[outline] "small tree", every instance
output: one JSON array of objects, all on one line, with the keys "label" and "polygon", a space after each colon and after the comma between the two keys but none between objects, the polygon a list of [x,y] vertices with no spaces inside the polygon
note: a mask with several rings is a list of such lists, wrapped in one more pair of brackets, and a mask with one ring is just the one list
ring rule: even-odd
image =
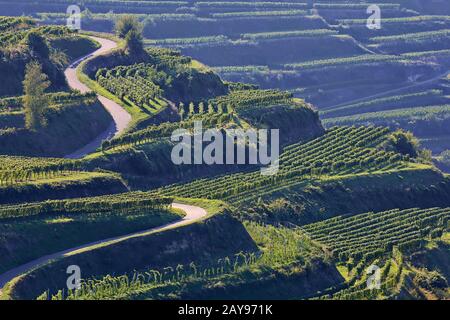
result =
[{"label": "small tree", "polygon": [[205,107],[203,102],[200,102],[198,107],[200,115],[201,113],[202,115],[205,111]]},{"label": "small tree", "polygon": [[178,107],[178,111],[181,112],[182,109],[184,112],[185,107],[183,102],[180,102]]},{"label": "small tree", "polygon": [[47,76],[42,71],[42,66],[37,62],[30,62],[26,67],[25,78],[23,82],[24,92],[24,104],[26,128],[31,129],[37,129],[46,124],[43,115],[44,110],[48,107],[49,102],[47,96],[45,95],[45,91],[50,85]]},{"label": "small tree", "polygon": [[138,33],[142,33],[142,26],[141,24],[135,16],[131,15],[124,15],[122,16],[116,20],[115,25],[115,32],[117,36],[123,39],[125,39],[127,34],[131,31],[133,30],[137,32]]},{"label": "small tree", "polygon": [[180,109],[179,112],[180,119],[183,121],[184,120],[185,112],[184,108],[182,109]]},{"label": "small tree", "polygon": [[195,113],[195,106],[193,102],[192,101],[189,105],[189,116],[193,116]]},{"label": "small tree", "polygon": [[119,38],[125,39],[127,52],[131,55],[138,55],[144,52],[143,39],[142,33],[143,31],[143,26],[134,15],[124,15],[116,20],[115,27],[115,32]]},{"label": "small tree", "polygon": [[144,49],[142,33],[139,32],[135,30],[130,30],[127,34],[125,38],[126,46],[128,54],[133,55],[139,55],[143,53]]},{"label": "small tree", "polygon": [[392,151],[397,152],[404,155],[408,155],[413,158],[417,157],[419,154],[420,144],[417,138],[410,132],[399,129],[391,134],[388,138],[383,147],[388,151]]}]

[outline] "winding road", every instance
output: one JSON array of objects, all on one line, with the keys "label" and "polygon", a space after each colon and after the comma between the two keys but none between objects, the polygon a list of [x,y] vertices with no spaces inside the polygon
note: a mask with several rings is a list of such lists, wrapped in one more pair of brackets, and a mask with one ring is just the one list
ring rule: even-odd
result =
[{"label": "winding road", "polygon": [[[106,131],[101,134],[88,144],[65,157],[73,159],[81,158],[94,151],[101,146],[102,141],[110,139],[122,133],[128,126],[131,120],[131,115],[118,104],[115,102],[103,96],[98,95],[99,100],[112,117],[113,121]],[[77,71],[81,62],[91,59],[98,56],[106,54],[117,47],[117,43],[111,40],[91,36],[90,38],[96,41],[100,44],[100,48],[94,52],[75,61],[66,69],[64,73],[68,84],[71,89],[78,90],[82,93],[87,93],[93,91],[79,80],[77,75]]]},{"label": "winding road", "polygon": [[91,248],[103,245],[108,245],[134,238],[148,235],[152,233],[160,232],[166,230],[183,226],[193,223],[207,216],[207,211],[200,207],[177,203],[173,203],[172,208],[183,210],[186,214],[181,220],[161,226],[129,234],[96,241],[55,253],[47,255],[12,269],[0,275],[0,296],[2,292],[2,289],[8,282],[21,275],[38,267],[46,264],[52,260],[61,259],[82,250],[88,250]]},{"label": "winding road", "polygon": [[[100,240],[62,251],[44,256],[14,268],[0,275],[0,295],[5,284],[18,276],[38,267],[46,264],[52,260],[63,258],[81,250],[88,250],[91,248],[116,243],[130,239],[187,225],[193,223],[202,219],[208,215],[207,211],[200,207],[177,203],[173,203],[172,208],[178,209],[184,211],[186,215],[180,220],[161,226],[129,234]],[[94,151],[100,146],[102,141],[113,137],[123,132],[131,120],[131,116],[119,105],[113,101],[102,96],[98,95],[99,100],[111,115],[114,121],[107,131],[100,135],[93,141],[84,147],[69,155],[65,158],[80,158]],[[80,63],[93,57],[105,54],[117,47],[117,43],[111,40],[95,37],[90,37],[100,43],[101,47],[94,52],[72,63],[65,71],[65,76],[70,87],[84,93],[92,91],[77,78],[77,69]]]}]

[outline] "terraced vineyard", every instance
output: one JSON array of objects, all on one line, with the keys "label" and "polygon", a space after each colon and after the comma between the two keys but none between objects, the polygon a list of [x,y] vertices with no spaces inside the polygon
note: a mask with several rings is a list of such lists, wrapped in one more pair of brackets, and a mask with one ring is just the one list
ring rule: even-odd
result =
[{"label": "terraced vineyard", "polygon": [[[449,110],[450,112],[450,105],[438,105],[436,106],[429,106],[423,107],[407,108],[377,112],[371,112],[350,116],[332,118],[328,121],[324,121],[325,124],[334,126],[337,125],[347,125],[355,123],[362,124],[375,124],[380,125],[387,124],[388,121],[397,122],[403,121],[404,122],[419,121],[425,119],[429,120],[435,119],[440,121],[444,121],[450,117]],[[403,127],[407,126],[405,123]]]},{"label": "terraced vineyard", "polygon": [[368,256],[373,257],[390,251],[393,246],[404,249],[417,247],[423,244],[423,239],[430,235],[439,236],[449,228],[448,224],[450,216],[450,208],[429,208],[425,209],[414,208],[405,210],[396,209],[383,212],[361,214],[354,216],[341,216],[301,227],[311,238],[325,245],[330,248],[334,256],[344,261],[351,257],[358,259]]},{"label": "terraced vineyard", "polygon": [[[318,298],[323,299],[351,300],[356,299],[396,299],[413,287],[420,292],[426,278],[439,276],[439,274],[429,270],[416,268],[411,261],[405,261],[408,253],[427,250],[427,242],[438,247],[442,237],[449,229],[450,208],[414,208],[403,210],[395,209],[387,211],[363,213],[355,216],[345,215],[304,226],[300,229],[313,239],[327,247],[335,258],[341,261],[341,270],[349,278],[346,285],[342,288],[336,288],[329,293]],[[379,270],[380,287],[376,289],[368,287],[370,273],[363,270],[375,270]]]},{"label": "terraced vineyard", "polygon": [[236,90],[225,96],[217,97],[211,101],[215,104],[230,105],[240,108],[250,107],[267,106],[287,103],[288,104],[295,103],[292,99],[292,95],[290,93],[276,90]]},{"label": "terraced vineyard", "polygon": [[377,150],[376,146],[383,142],[389,133],[388,129],[380,127],[336,127],[331,129],[323,136],[309,142],[291,145],[284,150],[279,159],[280,168],[278,173],[273,176],[263,176],[259,171],[248,173],[238,173],[212,179],[199,179],[192,183],[180,185],[174,185],[162,188],[158,191],[163,195],[215,199],[225,199],[232,203],[238,203],[261,197],[274,191],[303,183],[308,179],[331,175],[341,175],[371,171],[396,170],[409,167],[409,158],[396,153]]},{"label": "terraced vineyard", "polygon": [[370,112],[373,111],[380,111],[384,109],[390,110],[394,107],[398,108],[403,107],[412,107],[421,106],[421,104],[433,102],[445,102],[449,100],[448,98],[442,96],[443,92],[440,90],[432,90],[434,89],[415,93],[376,99],[348,105],[341,107],[328,109],[321,111],[322,118],[332,118]]},{"label": "terraced vineyard", "polygon": [[99,69],[96,75],[96,79],[100,85],[123,100],[127,100],[137,105],[145,110],[149,110],[155,109],[153,112],[158,110],[156,106],[160,107],[158,99],[162,97],[163,91],[152,79],[157,78],[161,79],[165,76],[158,72],[153,66],[149,65],[140,64],[135,66],[127,67],[120,66],[111,70]]},{"label": "terraced vineyard", "polygon": [[[136,299],[155,298],[159,287],[166,287],[172,291],[179,291],[184,294],[196,296],[194,292],[190,293],[181,288],[208,284],[217,281],[222,281],[227,284],[232,283],[233,279],[242,277],[246,274],[272,270],[284,265],[288,262],[295,264],[297,270],[305,267],[308,262],[321,255],[320,249],[302,234],[294,230],[253,223],[246,223],[245,226],[251,236],[259,246],[260,252],[241,252],[237,254],[220,258],[209,265],[205,265],[192,263],[188,265],[179,265],[175,268],[169,267],[161,269],[152,269],[114,277],[108,276],[101,279],[91,279],[84,281],[79,292],[66,294],[61,291],[52,297],[57,300],[97,299],[101,300],[123,298]],[[44,293],[42,299],[48,298]]]},{"label": "terraced vineyard", "polygon": [[[164,5],[150,2],[135,4],[136,8],[151,4],[162,10],[163,14],[137,15],[144,24],[145,43],[149,46],[159,46],[176,49],[211,66],[227,80],[257,84],[264,89],[278,88],[291,91],[295,97],[304,98],[322,110],[353,106],[352,114],[399,109],[394,102],[382,109],[376,107],[380,99],[394,99],[401,96],[410,96],[432,90],[441,90],[440,98],[426,100],[425,96],[420,97],[424,103],[404,107],[434,107],[447,104],[445,100],[449,93],[448,85],[439,85],[439,75],[443,76],[450,63],[448,32],[450,24],[449,11],[445,4],[435,3],[429,6],[405,1],[397,1],[378,3],[382,13],[382,28],[376,31],[366,28],[368,3],[356,0],[348,2],[334,1],[316,1],[312,4],[292,2],[201,1],[188,3],[168,3]],[[101,2],[94,6],[93,14],[87,17],[89,29],[112,30],[112,20],[118,16],[105,14]],[[423,141],[446,134],[445,125],[435,124],[435,117],[430,117],[424,126],[439,128],[427,135],[421,128],[414,131]],[[50,13],[42,17],[46,21],[63,22],[61,14]],[[369,112],[359,104],[366,103],[375,103]],[[330,113],[327,118],[347,115]],[[401,123],[400,127],[410,130],[411,126]],[[359,123],[355,118],[346,123]],[[391,121],[381,123],[393,127]],[[397,87],[399,92],[389,92]]]},{"label": "terraced vineyard", "polygon": [[0,162],[1,166],[0,175],[0,185],[13,185],[20,182],[26,182],[37,181],[41,179],[45,179],[59,177],[72,174],[81,171],[79,162],[70,160],[45,158],[30,158],[22,157],[0,156]]},{"label": "terraced vineyard", "polygon": [[371,38],[370,42],[374,43],[373,47],[378,48],[384,52],[394,52],[399,53],[417,51],[421,51],[428,46],[433,46],[433,49],[448,49],[448,42],[450,34],[450,30],[446,29],[434,31],[413,33],[403,35],[398,35],[378,37]]},{"label": "terraced vineyard", "polygon": [[[0,12],[13,16],[0,18],[0,273],[0,299],[76,300],[81,299],[177,300],[358,299],[449,299],[450,191],[449,163],[450,135],[450,3],[445,0],[317,0],[221,1],[99,0],[17,0],[13,2],[0,0]],[[278,130],[280,151],[272,135],[269,145],[257,142],[258,160],[281,153],[269,168],[253,164],[253,141],[232,140],[234,163],[229,163],[229,137],[237,133],[225,129]],[[76,32],[66,27],[68,5],[79,5],[82,31]],[[187,129],[192,145],[177,151],[174,135],[178,129]],[[222,133],[198,143],[195,122],[201,121],[203,130],[216,129]],[[376,3],[381,11],[381,28],[369,28],[371,5]],[[198,159],[198,147],[211,147],[214,138],[214,163]],[[71,289],[69,266],[81,269],[81,288]],[[111,138],[125,116],[129,116],[120,135]],[[371,287],[371,279],[380,273],[379,289]],[[184,162],[178,165],[172,156],[178,151]],[[84,94],[74,89],[87,87],[93,92]],[[70,160],[73,154],[86,154],[82,159]],[[235,150],[244,151],[245,164]]]},{"label": "terraced vineyard", "polygon": [[[142,192],[127,192],[122,194],[36,202],[30,201],[12,205],[0,205],[0,231],[2,235],[2,259],[0,263],[0,274],[20,264],[28,262],[47,254],[51,254],[75,246],[106,238],[144,230],[163,225],[178,220],[182,217],[181,213],[170,208],[174,199],[166,197],[154,197]],[[64,233],[68,236],[61,237]],[[14,249],[10,246],[14,244]]]},{"label": "terraced vineyard", "polygon": [[0,219],[7,219],[28,217],[35,216],[45,216],[51,214],[57,216],[63,214],[76,214],[109,213],[107,214],[118,213],[125,214],[151,210],[152,209],[159,209],[168,208],[172,203],[174,199],[167,197],[153,197],[146,193],[140,192],[128,193],[95,197],[49,201],[38,203],[30,203],[7,206],[9,205],[0,206]]}]

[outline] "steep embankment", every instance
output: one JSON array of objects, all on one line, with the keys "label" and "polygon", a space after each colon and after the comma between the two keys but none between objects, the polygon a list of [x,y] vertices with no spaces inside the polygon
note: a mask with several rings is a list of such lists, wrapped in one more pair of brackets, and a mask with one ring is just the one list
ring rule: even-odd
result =
[{"label": "steep embankment", "polygon": [[[52,106],[47,109],[44,114],[46,121],[46,126],[37,130],[29,130],[24,128],[23,113],[19,114],[21,121],[21,126],[8,128],[0,131],[0,150],[2,154],[24,156],[44,156],[61,157],[85,144],[89,143],[93,138],[97,137],[99,132],[106,130],[110,125],[111,117],[98,101],[76,103],[71,105]],[[13,125],[12,121],[8,121],[9,126]]]}]

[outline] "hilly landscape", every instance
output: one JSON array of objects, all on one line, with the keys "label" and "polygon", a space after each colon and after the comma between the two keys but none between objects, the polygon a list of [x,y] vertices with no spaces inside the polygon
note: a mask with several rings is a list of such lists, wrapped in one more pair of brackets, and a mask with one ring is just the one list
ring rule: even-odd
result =
[{"label": "hilly landscape", "polygon": [[[86,0],[0,1],[0,300],[446,300],[450,299],[450,3],[446,0],[324,0],[222,1]],[[380,27],[368,27],[372,4],[381,11]],[[70,13],[74,4],[80,13]],[[68,22],[79,21],[79,28]]]}]

